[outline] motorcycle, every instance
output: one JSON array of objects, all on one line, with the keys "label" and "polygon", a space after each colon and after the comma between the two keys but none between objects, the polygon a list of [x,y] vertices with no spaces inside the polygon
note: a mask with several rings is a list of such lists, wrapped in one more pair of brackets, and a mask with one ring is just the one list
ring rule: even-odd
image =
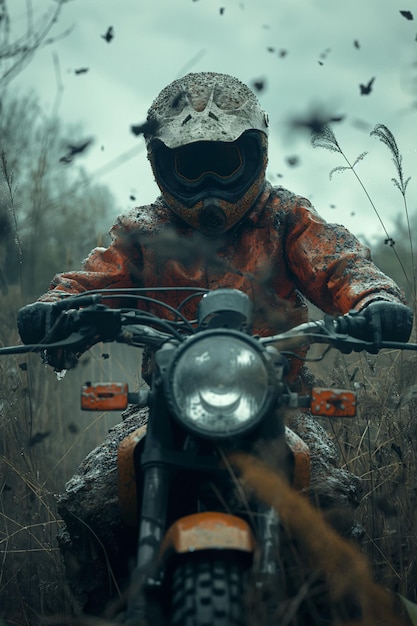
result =
[{"label": "motorcycle", "polygon": [[[309,492],[310,450],[300,437],[285,424],[285,409],[303,409],[317,416],[354,417],[358,398],[351,390],[313,387],[308,395],[294,391],[286,381],[289,357],[297,356],[297,349],[319,343],[346,353],[373,348],[362,338],[365,320],[358,312],[349,314],[348,335],[345,316],[308,322],[274,336],[262,337],[252,334],[253,305],[247,295],[235,289],[209,290],[177,288],[178,293],[189,292],[176,310],[148,294],[146,289],[109,289],[66,297],[51,305],[51,326],[41,344],[1,348],[0,354],[41,352],[45,361],[60,370],[75,367],[80,355],[99,342],[115,342],[151,351],[152,363],[149,388],[131,392],[126,383],[85,383],[81,395],[82,408],[89,411],[145,411],[145,419],[121,438],[117,446],[117,490],[121,520],[135,534],[128,540],[130,552],[135,554],[119,615],[124,624],[160,623],[175,626],[236,626],[248,623],[248,598],[257,603],[260,597],[272,616],[278,603],[301,583],[291,579],[291,556],[278,511],[244,490],[232,461],[237,453],[257,456],[279,472],[292,487],[301,492]],[[182,312],[186,303],[199,298],[196,320],[188,320]],[[150,311],[130,307],[114,308],[123,298],[147,305]],[[381,348],[417,349],[417,345],[385,341]],[[152,309],[169,313],[164,316],[153,313]]]}]

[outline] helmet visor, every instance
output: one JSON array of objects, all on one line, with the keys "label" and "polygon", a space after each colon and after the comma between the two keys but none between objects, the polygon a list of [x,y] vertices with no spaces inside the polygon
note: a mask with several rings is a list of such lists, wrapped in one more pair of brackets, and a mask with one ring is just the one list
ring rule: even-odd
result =
[{"label": "helmet visor", "polygon": [[155,178],[161,188],[187,207],[191,207],[204,198],[213,197],[235,203],[240,200],[256,179],[264,176],[264,153],[263,134],[256,131],[247,131],[235,142],[199,141],[186,144],[177,148],[170,149],[157,139],[151,144],[151,156]]},{"label": "helmet visor", "polygon": [[233,143],[202,141],[190,144],[174,150],[174,169],[175,175],[180,181],[188,186],[197,186],[208,177],[222,183],[230,183],[240,176],[243,171],[245,163],[244,155],[238,143]]}]

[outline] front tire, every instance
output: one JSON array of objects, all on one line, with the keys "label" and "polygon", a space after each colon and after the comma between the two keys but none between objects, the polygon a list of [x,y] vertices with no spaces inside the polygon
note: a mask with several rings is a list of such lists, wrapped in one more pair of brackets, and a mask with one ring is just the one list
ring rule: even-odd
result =
[{"label": "front tire", "polygon": [[177,560],[172,573],[172,598],[170,618],[169,622],[170,626],[245,626],[245,609],[244,604],[246,580],[245,569],[233,556],[222,553],[214,554],[202,553],[183,556]]}]

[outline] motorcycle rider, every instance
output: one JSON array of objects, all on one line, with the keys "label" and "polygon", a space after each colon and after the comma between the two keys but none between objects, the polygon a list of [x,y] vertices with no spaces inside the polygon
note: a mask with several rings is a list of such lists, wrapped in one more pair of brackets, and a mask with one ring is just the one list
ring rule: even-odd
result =
[{"label": "motorcycle rider", "polygon": [[[52,302],[65,296],[91,289],[127,287],[193,286],[206,288],[229,287],[241,289],[253,299],[256,310],[255,329],[262,335],[293,326],[307,319],[307,299],[328,314],[339,315],[362,310],[369,323],[368,337],[377,348],[382,339],[407,341],[410,335],[413,317],[398,286],[372,263],[369,250],[342,226],[325,222],[307,200],[281,187],[272,187],[265,177],[268,158],[268,118],[251,89],[232,76],[211,72],[189,73],[164,88],[150,107],[144,129],[148,158],[161,194],[153,204],[135,208],[120,216],[110,231],[112,242],[108,248],[95,248],[85,261],[82,271],[72,271],[55,276],[48,291],[35,303],[20,309],[18,316],[19,332],[24,343],[37,343],[44,335],[44,322],[49,307],[40,303]],[[300,371],[300,361],[294,360],[288,378],[294,381]],[[173,291],[167,303],[177,306],[183,296]],[[194,303],[190,302],[184,312],[193,316]]]},{"label": "motorcycle rider", "polygon": [[[373,264],[369,250],[341,225],[330,224],[320,217],[309,201],[281,187],[274,187],[265,179],[268,156],[268,118],[250,88],[232,76],[211,72],[199,72],[186,75],[165,87],[151,105],[143,128],[149,161],[161,194],[151,205],[136,207],[120,216],[110,231],[112,241],[108,248],[96,247],[84,262],[82,270],[63,273],[53,277],[49,290],[35,303],[23,307],[18,314],[18,327],[23,343],[39,343],[45,335],[45,322],[50,313],[50,303],[69,295],[93,289],[136,287],[154,288],[159,287],[237,288],[247,293],[255,305],[254,330],[261,335],[270,335],[306,321],[308,317],[307,299],[329,315],[343,315],[353,310],[362,312],[368,323],[367,340],[372,341],[376,352],[382,340],[408,341],[414,318],[399,287]],[[299,414],[290,425],[311,444],[318,431],[315,420]],[[300,360],[293,358],[287,380],[297,389],[303,384],[304,369]],[[356,479],[346,472],[346,504],[357,505],[358,489],[350,487]],[[185,296],[173,290],[163,298],[176,309]],[[181,311],[191,319],[195,318],[196,300],[191,298]],[[56,354],[51,363],[58,371],[66,365]],[[329,492],[323,498],[320,485],[316,490],[318,501],[329,503]],[[148,311],[162,313],[151,303],[147,303]],[[322,428],[318,435],[324,439],[328,436]],[[314,479],[320,483],[320,466]]]}]

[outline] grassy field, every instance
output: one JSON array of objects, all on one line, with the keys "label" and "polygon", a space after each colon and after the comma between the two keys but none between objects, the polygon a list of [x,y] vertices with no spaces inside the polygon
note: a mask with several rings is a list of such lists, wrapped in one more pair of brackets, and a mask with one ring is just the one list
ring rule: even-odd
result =
[{"label": "grassy field", "polygon": [[[42,616],[72,615],[72,601],[66,589],[56,537],[60,524],[56,511],[56,494],[63,491],[65,484],[87,453],[104,439],[110,427],[120,420],[119,414],[82,413],[80,409],[80,388],[86,377],[106,381],[114,373],[117,379],[131,381],[132,377],[119,357],[103,358],[101,348],[96,348],[83,358],[78,368],[68,373],[62,380],[58,380],[52,369],[43,365],[39,355],[8,356],[0,358],[0,575],[0,616],[10,625],[38,624]],[[13,292],[2,301],[0,345],[12,345],[18,343],[15,319],[19,298]]]},{"label": "grassy field", "polygon": [[[70,372],[61,380],[34,355],[2,357],[0,361],[0,543],[1,575],[0,579],[1,615],[6,625],[20,626],[44,623],[66,624],[76,608],[65,583],[56,537],[61,522],[56,513],[56,496],[86,454],[104,439],[110,427],[118,421],[118,414],[82,414],[79,408],[79,387],[86,377],[97,380],[111,378],[124,379],[129,376],[128,366],[119,354],[103,359],[100,347],[84,358],[77,369]],[[417,354],[385,351],[379,355],[356,354],[347,356],[330,353],[323,365],[311,367],[315,374],[336,386],[355,389],[359,397],[359,412],[356,418],[330,421],[319,418],[339,447],[341,465],[362,478],[365,492],[355,517],[365,530],[361,548],[368,562],[374,580],[387,589],[417,602],[417,533],[415,529],[417,488],[416,449],[417,426],[415,419],[417,404],[415,370]],[[1,315],[1,341],[4,346],[18,342],[14,321],[18,299],[12,292],[6,299]]]}]

